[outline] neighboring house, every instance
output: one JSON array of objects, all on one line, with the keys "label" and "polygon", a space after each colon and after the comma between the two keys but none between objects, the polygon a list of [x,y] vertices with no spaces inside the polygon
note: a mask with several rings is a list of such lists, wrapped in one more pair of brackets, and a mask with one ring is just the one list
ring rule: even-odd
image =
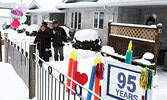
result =
[{"label": "neighboring house", "polygon": [[[97,0],[99,1],[93,0],[90,2],[91,0],[65,0],[62,4],[58,5],[57,6],[58,9],[65,9],[69,11],[65,14],[65,24],[72,29],[77,30],[75,31],[82,29],[94,29],[98,31],[100,36],[102,39],[102,43],[103,45],[107,44],[108,34],[108,21],[124,23],[143,24],[153,24],[162,23],[163,25],[163,32],[161,35],[160,41],[162,42],[162,45],[160,49],[167,49],[167,40],[166,42],[167,34],[167,7],[167,1],[165,0]],[[150,23],[151,22],[148,22],[149,17],[152,16],[153,14],[154,21]],[[71,3],[69,1],[76,1]],[[85,2],[86,1],[87,1],[89,2]]]},{"label": "neighboring house", "polygon": [[12,9],[17,7],[18,5],[18,4],[10,2],[0,2],[0,9]]},{"label": "neighboring house", "polygon": [[47,21],[48,23],[54,21],[52,20],[56,20],[58,21],[60,25],[64,25],[64,12],[60,11],[61,10],[56,9],[56,4],[58,4],[60,0],[43,0],[45,1],[39,0],[33,0],[31,4],[29,5],[28,10],[26,13],[27,13],[27,17],[28,17],[29,24],[33,24],[42,25],[40,24],[44,21]]},{"label": "neighboring house", "polygon": [[1,27],[4,23],[8,24],[11,23],[13,19],[11,18],[10,13],[11,9],[13,9],[17,7],[19,5],[15,3],[9,3],[7,2],[3,3],[5,2],[0,2],[0,25]]},{"label": "neighboring house", "polygon": [[11,10],[9,9],[0,9],[0,14],[1,12],[0,17],[0,26],[4,25],[2,24],[7,24],[11,23],[13,19],[11,18],[10,14]]}]

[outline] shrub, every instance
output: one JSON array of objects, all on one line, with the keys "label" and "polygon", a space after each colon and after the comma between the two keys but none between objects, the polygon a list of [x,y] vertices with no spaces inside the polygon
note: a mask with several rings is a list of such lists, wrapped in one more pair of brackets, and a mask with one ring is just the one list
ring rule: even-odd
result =
[{"label": "shrub", "polygon": [[34,31],[29,35],[32,36],[36,36],[37,32],[38,31]]},{"label": "shrub", "polygon": [[19,33],[23,33],[25,31],[18,29],[17,32]]},{"label": "shrub", "polygon": [[27,36],[30,36],[30,33],[27,31],[25,32]]},{"label": "shrub", "polygon": [[97,39],[94,41],[80,41],[75,39],[75,41],[72,46],[77,49],[82,49],[96,51],[100,51],[101,47],[101,39]]}]

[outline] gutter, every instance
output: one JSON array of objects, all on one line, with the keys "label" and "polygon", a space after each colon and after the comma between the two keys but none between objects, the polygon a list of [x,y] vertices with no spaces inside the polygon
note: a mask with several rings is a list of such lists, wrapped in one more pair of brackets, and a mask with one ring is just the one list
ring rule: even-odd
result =
[{"label": "gutter", "polygon": [[104,7],[104,11],[105,10],[112,15],[112,18],[110,19],[113,23],[114,21],[114,9],[108,9],[106,5],[104,5],[103,9]]},{"label": "gutter", "polygon": [[117,7],[126,6],[124,7],[129,6],[135,6],[133,7],[138,6],[166,6],[167,4],[167,0],[151,0],[153,1],[149,0],[145,1],[141,0],[142,1],[137,1],[129,2],[131,1],[127,2],[120,2],[122,1],[116,2],[118,1],[112,2],[103,2],[105,3],[99,2],[91,2],[90,4],[90,2],[74,3],[67,3],[69,4],[63,3],[62,4],[55,6],[59,9],[64,8],[84,8],[97,7],[101,7],[108,6]]}]

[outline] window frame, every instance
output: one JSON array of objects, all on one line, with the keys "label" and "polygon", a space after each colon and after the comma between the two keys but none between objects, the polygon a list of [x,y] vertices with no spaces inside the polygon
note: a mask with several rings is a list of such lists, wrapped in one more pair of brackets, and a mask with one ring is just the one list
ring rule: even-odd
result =
[{"label": "window frame", "polygon": [[[104,26],[104,12],[102,11],[95,11],[93,17],[93,27],[94,29],[103,29],[103,28]],[[103,27],[101,28],[100,27],[100,13],[103,13],[103,21],[102,25]],[[95,13],[99,14],[96,16],[98,16],[97,21],[97,27],[95,27]]]},{"label": "window frame", "polygon": [[[33,24],[38,24],[38,15],[33,15]],[[36,19],[35,18],[36,18]],[[34,19],[35,19],[35,20]],[[36,22],[36,23],[35,23]]]},{"label": "window frame", "polygon": [[[82,18],[81,18],[82,17],[82,13],[78,11],[75,11],[75,12],[71,12],[71,15],[70,15],[70,26],[72,29],[81,29],[81,22],[82,22]],[[77,20],[76,17],[77,17]],[[73,16],[72,15],[73,14]],[[73,17],[73,18],[72,18]],[[80,19],[79,19],[80,18]]]}]

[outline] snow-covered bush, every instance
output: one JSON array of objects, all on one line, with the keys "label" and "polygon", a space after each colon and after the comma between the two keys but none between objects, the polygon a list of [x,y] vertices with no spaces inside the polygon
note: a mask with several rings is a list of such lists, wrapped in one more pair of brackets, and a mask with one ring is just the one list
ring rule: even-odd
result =
[{"label": "snow-covered bush", "polygon": [[83,30],[77,31],[74,36],[73,42],[74,41],[73,47],[76,48],[84,49],[88,50],[99,51],[101,47],[101,40],[98,35],[98,32],[96,30],[90,29],[85,29]]},{"label": "snow-covered bush", "polygon": [[40,26],[33,24],[34,25],[27,26],[25,32],[27,36],[36,36],[36,34],[40,28]]},{"label": "snow-covered bush", "polygon": [[8,29],[10,28],[11,24],[11,22],[9,21],[5,21],[2,26],[3,28],[3,30]]},{"label": "snow-covered bush", "polygon": [[27,24],[22,24],[24,25],[21,25],[15,30],[19,33],[23,33],[26,29],[28,26]]}]

